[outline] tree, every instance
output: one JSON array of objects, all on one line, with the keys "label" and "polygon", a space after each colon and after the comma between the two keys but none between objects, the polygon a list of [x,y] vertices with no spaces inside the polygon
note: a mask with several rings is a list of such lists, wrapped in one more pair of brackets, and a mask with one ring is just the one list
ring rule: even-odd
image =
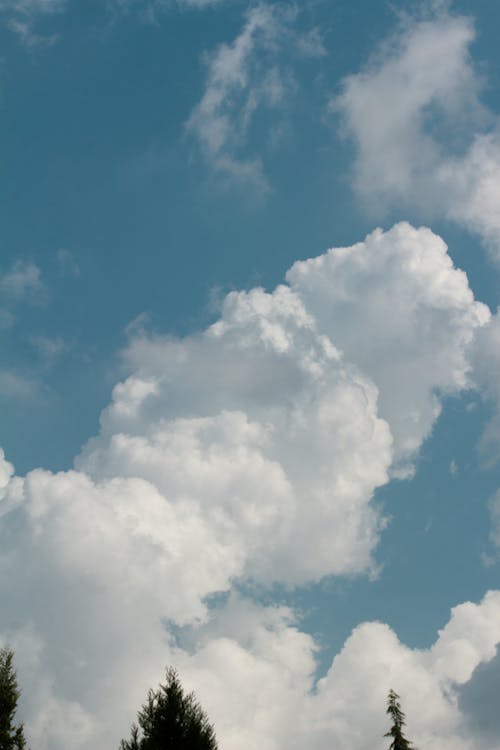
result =
[{"label": "tree", "polygon": [[185,695],[177,673],[174,669],[170,668],[166,672],[166,682],[156,691],[150,690],[146,702],[138,713],[138,725],[132,725],[130,741],[121,741],[121,750],[218,750],[214,729],[193,693]]},{"label": "tree", "polygon": [[392,737],[392,741],[388,750],[413,750],[412,744],[404,737],[403,728],[405,725],[405,715],[402,710],[399,700],[399,696],[391,689],[388,695],[386,713],[392,718],[392,725],[390,730],[383,736]]},{"label": "tree", "polygon": [[24,734],[24,729],[22,723],[15,725],[14,722],[20,691],[17,685],[17,677],[13,667],[13,661],[14,653],[9,647],[3,647],[0,651],[0,750],[23,750],[26,745]]}]

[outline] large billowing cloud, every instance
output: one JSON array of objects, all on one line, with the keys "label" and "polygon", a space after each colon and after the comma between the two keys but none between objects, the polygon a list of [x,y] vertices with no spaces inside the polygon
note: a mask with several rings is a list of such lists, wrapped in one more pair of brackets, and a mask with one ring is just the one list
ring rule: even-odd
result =
[{"label": "large billowing cloud", "polygon": [[491,319],[488,307],[474,300],[465,273],[454,268],[445,243],[428,229],[415,229],[403,222],[385,234],[379,229],[353,248],[335,249],[312,260],[296,263],[287,274],[288,281],[337,346],[373,380],[378,388],[380,413],[389,422],[395,441],[396,457],[404,460],[411,457],[428,435],[440,410],[440,397],[458,392],[470,384],[469,348],[476,334]]},{"label": "large billowing cloud", "polygon": [[[215,724],[221,750],[278,750],[284,746],[296,749],[328,750],[333,746],[343,750],[382,750],[388,746],[383,736],[388,726],[383,710],[388,689],[397,685],[408,717],[407,735],[424,750],[497,750],[499,736],[490,732],[475,733],[473,706],[463,715],[458,702],[478,666],[493,661],[500,638],[500,592],[489,592],[480,604],[464,603],[454,608],[450,619],[430,648],[419,650],[404,646],[391,628],[381,622],[366,622],[355,628],[323,678],[315,681],[317,645],[312,637],[299,629],[293,613],[286,606],[263,607],[235,596],[215,612],[207,625],[185,635],[179,644],[144,618],[142,634],[131,632],[119,618],[130,614],[126,607],[116,612],[116,621],[102,620],[97,612],[82,622],[81,631],[105,626],[105,636],[99,635],[100,648],[90,662],[74,649],[75,633],[64,640],[66,663],[55,670],[50,664],[43,640],[28,627],[18,632],[15,639],[21,676],[30,687],[27,703],[32,717],[28,728],[40,748],[116,747],[119,734],[127,734],[133,703],[142,703],[147,688],[162,678],[159,663],[167,660],[179,667],[185,688],[194,689]],[[134,619],[141,623],[141,612]]]},{"label": "large billowing cloud", "polygon": [[500,259],[500,220],[497,208],[500,202],[500,119],[480,104],[479,97],[481,82],[470,59],[469,48],[474,39],[474,29],[470,18],[452,16],[444,11],[430,19],[406,21],[394,36],[384,44],[363,71],[345,78],[342,93],[333,101],[333,106],[342,116],[345,131],[355,142],[357,151],[354,170],[354,183],[358,192],[376,214],[392,208],[418,210],[426,217],[446,217],[479,234],[496,259]]},{"label": "large billowing cloud", "polygon": [[[224,745],[239,750],[277,750],[283,747],[328,750],[332,747],[361,750],[380,749],[388,745],[382,736],[387,728],[382,709],[389,688],[399,686],[408,715],[408,734],[419,748],[427,750],[470,750],[479,748],[464,726],[457,704],[457,692],[469,681],[476,666],[494,658],[500,634],[500,592],[490,592],[479,605],[466,603],[454,608],[450,619],[431,648],[422,650],[407,648],[387,625],[377,622],[363,623],[354,630],[324,677],[315,685],[315,644],[312,638],[299,631],[287,609],[257,609],[244,602],[231,603],[204,641],[202,636],[195,655],[180,659],[187,678],[195,684],[214,717],[219,717],[217,724]],[[496,747],[493,741],[480,746],[484,749]]]},{"label": "large billowing cloud", "polygon": [[[322,750],[331,744],[365,750],[383,730],[383,703],[389,674],[399,687],[426,700],[437,727],[436,739],[425,739],[432,728],[425,716],[411,726],[429,747],[473,747],[459,742],[459,720],[450,691],[455,683],[466,682],[477,664],[492,657],[498,639],[498,599],[494,593],[481,604],[460,607],[430,653],[409,651],[384,624],[366,624],[355,631],[314,693],[315,645],[311,637],[299,631],[289,610],[258,607],[231,596],[226,607],[210,605],[210,595],[231,591],[242,581],[267,587],[277,582],[295,586],[327,576],[373,572],[373,553],[385,520],[372,499],[375,489],[387,482],[391,471],[407,467],[439,414],[439,397],[469,386],[469,350],[477,331],[489,322],[489,310],[475,301],[463,273],[453,267],[443,242],[429,231],[402,224],[385,233],[378,230],[352,248],[339,248],[291,267],[287,282],[270,293],[259,288],[227,295],[218,320],[204,332],[182,339],[137,334],[124,354],[131,375],[115,387],[111,403],[102,415],[100,433],[84,447],[72,471],[55,474],[39,468],[20,479],[2,456],[0,467],[0,632],[17,644],[26,686],[26,709],[34,744],[41,749],[111,747],[125,731],[147,688],[160,678],[163,664],[175,662],[214,715],[224,747],[272,749],[287,745]],[[349,694],[366,706],[366,728],[354,722]]]}]

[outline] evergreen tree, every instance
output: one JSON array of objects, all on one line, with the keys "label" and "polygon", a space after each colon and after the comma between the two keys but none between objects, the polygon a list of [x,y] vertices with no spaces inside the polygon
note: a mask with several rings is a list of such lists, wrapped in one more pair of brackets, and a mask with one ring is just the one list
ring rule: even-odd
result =
[{"label": "evergreen tree", "polygon": [[146,702],[138,714],[138,725],[132,725],[130,741],[121,741],[121,750],[217,750],[217,744],[213,727],[193,694],[185,695],[176,671],[170,667],[166,673],[166,682],[156,691],[150,690]]},{"label": "evergreen tree", "polygon": [[392,725],[390,730],[384,736],[393,738],[388,750],[414,750],[412,744],[404,737],[403,730],[405,723],[405,715],[402,710],[399,700],[399,696],[391,689],[388,694],[387,707],[386,713],[392,718]]},{"label": "evergreen tree", "polygon": [[13,652],[9,647],[0,648],[0,750],[24,750],[26,744],[24,736],[24,729],[22,724],[14,724],[15,715],[20,694],[17,684],[17,679],[16,674],[13,668]]}]

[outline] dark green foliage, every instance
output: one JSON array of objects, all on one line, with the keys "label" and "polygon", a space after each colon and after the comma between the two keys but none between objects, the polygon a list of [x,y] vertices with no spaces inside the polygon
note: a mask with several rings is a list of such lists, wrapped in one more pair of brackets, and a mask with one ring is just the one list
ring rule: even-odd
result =
[{"label": "dark green foliage", "polygon": [[214,729],[193,694],[185,695],[175,670],[171,668],[166,671],[166,682],[156,691],[150,690],[146,702],[138,714],[138,727],[133,724],[130,740],[121,742],[121,750],[218,750]]},{"label": "dark green foliage", "polygon": [[13,668],[13,651],[5,646],[0,651],[0,750],[23,750],[26,745],[23,726],[22,724],[14,724],[15,715],[20,694],[17,684],[17,679],[16,674]]},{"label": "dark green foliage", "polygon": [[403,730],[405,723],[405,715],[402,711],[398,695],[391,689],[388,694],[387,707],[386,713],[392,718],[392,725],[390,730],[384,736],[393,738],[388,750],[414,750],[412,744],[404,737]]}]

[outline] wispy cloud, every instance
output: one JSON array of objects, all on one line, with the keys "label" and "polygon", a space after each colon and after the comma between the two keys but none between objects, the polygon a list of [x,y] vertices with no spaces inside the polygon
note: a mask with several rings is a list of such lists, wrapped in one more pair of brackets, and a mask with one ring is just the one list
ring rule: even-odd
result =
[{"label": "wispy cloud", "polygon": [[0,330],[7,330],[14,325],[15,318],[12,312],[4,308],[0,308]]},{"label": "wispy cloud", "polygon": [[406,19],[397,32],[380,47],[376,55],[362,71],[344,79],[341,94],[332,101],[332,108],[342,116],[344,133],[354,140],[356,147],[353,186],[376,215],[393,208],[404,208],[420,212],[422,216],[447,218],[479,234],[496,259],[500,257],[500,118],[482,105],[479,98],[482,82],[468,53],[475,36],[473,23],[469,18],[450,15],[441,2],[434,17],[422,20]]},{"label": "wispy cloud", "polygon": [[56,39],[58,35],[41,35],[36,32],[36,24],[42,17],[62,12],[66,9],[69,0],[0,0],[0,13],[8,27],[18,35],[26,47],[34,47],[42,45],[52,44]]},{"label": "wispy cloud", "polygon": [[[58,38],[58,34],[42,34],[37,31],[37,25],[45,17],[52,16],[65,11],[73,0],[0,0],[0,17],[11,30],[16,33],[27,48],[41,47],[53,44]],[[211,7],[227,2],[227,0],[102,0],[102,4],[112,16],[134,14],[143,21],[154,23],[158,21],[163,14],[181,9],[201,9]]]},{"label": "wispy cloud", "polygon": [[38,334],[30,337],[29,341],[31,345],[38,354],[40,359],[40,364],[44,369],[52,366],[57,359],[66,351],[68,347],[66,342],[63,338],[58,336],[54,337]]},{"label": "wispy cloud", "polygon": [[58,250],[56,255],[57,261],[61,275],[69,277],[78,278],[81,274],[80,268],[75,258],[71,252],[63,248]]},{"label": "wispy cloud", "polygon": [[171,12],[177,9],[203,9],[225,4],[231,0],[107,0],[107,5],[109,9],[116,13],[136,13],[146,21],[154,22],[158,20],[161,15],[167,12]]},{"label": "wispy cloud", "polygon": [[34,396],[38,389],[38,384],[35,378],[12,369],[0,368],[0,397],[9,399],[14,398],[23,400]]},{"label": "wispy cloud", "polygon": [[24,301],[34,304],[39,304],[44,303],[47,299],[48,294],[47,289],[42,279],[42,275],[38,266],[34,263],[16,260],[6,272],[0,272],[0,293],[7,299],[11,301]]},{"label": "wispy cloud", "polygon": [[283,57],[283,52],[289,55],[321,56],[324,52],[320,35],[316,29],[304,33],[296,31],[297,10],[291,6],[273,5],[259,5],[248,11],[242,30],[231,43],[223,43],[211,54],[206,56],[207,80],[203,96],[192,112],[186,125],[187,133],[194,138],[205,160],[217,172],[230,181],[251,182],[260,190],[267,190],[269,186],[265,175],[261,156],[248,154],[251,126],[258,112],[280,108],[294,87],[293,78]]}]

